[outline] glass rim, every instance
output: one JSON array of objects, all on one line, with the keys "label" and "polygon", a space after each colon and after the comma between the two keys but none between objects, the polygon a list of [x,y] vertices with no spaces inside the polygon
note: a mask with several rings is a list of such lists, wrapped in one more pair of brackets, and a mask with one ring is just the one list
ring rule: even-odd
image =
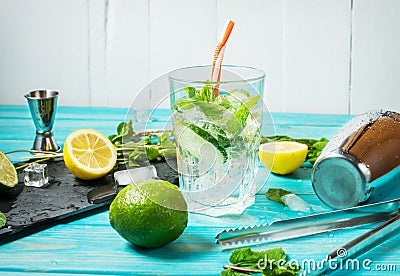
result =
[{"label": "glass rim", "polygon": [[225,84],[238,83],[258,81],[264,79],[266,74],[265,72],[257,68],[249,66],[235,65],[221,65],[222,70],[227,70],[232,69],[231,72],[236,73],[233,69],[245,69],[253,72],[257,72],[255,77],[245,78],[238,80],[232,80],[214,81],[200,80],[196,80],[173,76],[173,74],[182,71],[190,69],[210,68],[210,74],[211,72],[212,65],[197,65],[193,66],[188,66],[179,68],[172,71],[168,73],[168,78],[171,80],[188,83],[199,84]]}]

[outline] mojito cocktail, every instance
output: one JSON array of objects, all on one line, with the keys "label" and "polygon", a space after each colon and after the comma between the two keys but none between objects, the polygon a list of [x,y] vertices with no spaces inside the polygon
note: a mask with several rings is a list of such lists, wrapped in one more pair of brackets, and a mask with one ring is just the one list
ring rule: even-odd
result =
[{"label": "mojito cocktail", "polygon": [[178,167],[180,188],[188,202],[189,210],[214,216],[241,213],[254,202],[255,186],[254,180],[257,170],[257,154],[261,130],[263,99],[264,73],[259,70],[247,67],[229,66],[222,67],[222,79],[217,83],[205,81],[211,70],[211,66],[200,66],[179,69],[172,72],[169,77],[170,82],[173,134],[177,148]]}]

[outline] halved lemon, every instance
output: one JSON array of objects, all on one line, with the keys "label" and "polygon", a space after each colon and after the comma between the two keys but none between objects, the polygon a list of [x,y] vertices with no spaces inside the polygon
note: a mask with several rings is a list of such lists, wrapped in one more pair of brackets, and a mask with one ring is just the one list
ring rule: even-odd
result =
[{"label": "halved lemon", "polygon": [[297,170],[303,163],[307,155],[308,147],[307,145],[296,142],[284,141],[278,142],[272,142],[261,144],[259,148],[259,157],[264,166],[268,168],[272,172],[276,174],[285,175],[293,172]]},{"label": "halved lemon", "polygon": [[101,133],[92,129],[81,129],[71,133],[66,139],[64,145],[64,161],[67,168],[77,177],[86,180],[90,180],[100,178],[104,176],[112,170],[116,162],[117,156],[116,149],[109,139]]},{"label": "halved lemon", "polygon": [[8,157],[1,151],[0,152],[0,190],[2,190],[2,188],[11,188],[17,185],[18,183],[18,179],[17,172],[14,166]]}]

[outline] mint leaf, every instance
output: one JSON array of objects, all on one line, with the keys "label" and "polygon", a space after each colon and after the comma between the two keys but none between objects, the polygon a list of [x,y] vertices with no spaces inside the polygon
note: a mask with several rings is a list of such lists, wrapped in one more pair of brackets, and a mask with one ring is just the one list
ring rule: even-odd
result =
[{"label": "mint leaf", "polygon": [[226,269],[221,272],[221,276],[247,276],[251,274],[245,273],[244,273],[237,271],[234,270],[229,268],[230,269]]},{"label": "mint leaf", "polygon": [[132,137],[134,133],[132,126],[132,120],[128,121],[130,122],[121,122],[117,127],[117,134],[115,135],[110,135],[108,138],[113,144],[117,146],[122,144],[123,140],[124,140],[128,139]]},{"label": "mint leaf", "polygon": [[240,125],[242,129],[246,126],[246,122],[248,117],[250,113],[250,109],[255,105],[256,105],[258,101],[261,97],[262,96],[258,95],[253,97],[252,97],[247,101],[240,106],[234,113],[234,117],[236,118]]},{"label": "mint leaf", "polygon": [[117,135],[115,134],[111,135],[110,136],[109,134],[108,139],[112,141]]},{"label": "mint leaf", "polygon": [[292,192],[282,189],[273,188],[269,188],[266,194],[266,197],[271,200],[276,202],[283,203],[284,203],[281,198],[283,196],[288,194],[292,194]]},{"label": "mint leaf", "polygon": [[168,160],[169,159],[176,158],[176,150],[175,146],[172,148],[162,148],[160,151],[161,155],[166,159]]},{"label": "mint leaf", "polygon": [[233,135],[237,135],[241,133],[241,131],[245,128],[247,121],[247,119],[250,113],[250,109],[255,105],[256,105],[258,101],[261,97],[260,95],[249,98],[245,103],[241,103],[240,107],[236,110],[226,123],[226,127],[227,131]]},{"label": "mint leaf", "polygon": [[132,125],[132,120],[128,121],[130,122],[123,122],[118,125],[117,130],[117,134],[123,138],[121,139],[127,139],[131,137],[134,133]]},{"label": "mint leaf", "polygon": [[238,266],[242,267],[260,269],[264,269],[264,265],[266,268],[271,267],[277,264],[281,261],[286,259],[286,255],[282,248],[278,248],[270,249],[262,251],[253,251],[249,248],[243,248],[234,251],[231,256],[229,260],[234,266]]},{"label": "mint leaf", "polygon": [[243,127],[242,125],[236,117],[235,115],[234,115],[230,117],[226,123],[226,130],[231,134],[234,136],[240,134],[243,129]]},{"label": "mint leaf", "polygon": [[226,95],[221,95],[216,98],[216,103],[225,108],[226,109],[230,110],[232,109],[232,105],[227,98]]},{"label": "mint leaf", "polygon": [[183,109],[185,110],[193,108],[195,106],[192,101],[185,99],[179,99],[174,102],[174,109],[178,111],[181,109]]},{"label": "mint leaf", "polygon": [[253,251],[249,248],[241,248],[243,249],[238,249],[232,252],[230,259],[231,264],[228,269],[221,272],[221,275],[248,275],[246,269],[256,271],[262,272],[262,275],[297,275],[300,271],[300,267],[296,265],[286,264],[281,265],[283,266],[277,266],[286,262],[287,258],[286,254],[282,248],[275,248],[262,251]]},{"label": "mint leaf", "polygon": [[264,256],[263,256],[257,252],[252,251],[250,248],[241,248],[243,249],[234,250],[229,260],[235,266],[250,268],[255,269],[260,267],[258,267],[259,261],[260,259],[264,259]]},{"label": "mint leaf", "polygon": [[215,100],[214,93],[214,89],[212,85],[206,84],[200,89],[196,89],[193,87],[184,87],[184,91],[188,94],[188,97],[194,100],[207,102],[211,102]]},{"label": "mint leaf", "polygon": [[159,155],[159,152],[157,148],[150,146],[146,146],[145,149],[147,157],[149,161],[152,161],[157,159]]},{"label": "mint leaf", "polygon": [[161,136],[159,136],[158,140],[161,145],[164,141],[167,141],[170,135],[168,132],[163,133]]},{"label": "mint leaf", "polygon": [[213,120],[218,120],[222,118],[224,113],[226,109],[224,107],[213,103],[200,101],[195,101],[194,104],[200,108],[200,109],[205,115],[208,119]]},{"label": "mint leaf", "polygon": [[212,86],[210,85],[205,85],[200,91],[199,89],[199,93],[198,97],[204,101],[205,101],[209,102],[214,100],[214,90]]},{"label": "mint leaf", "polygon": [[146,152],[144,148],[136,148],[134,151],[129,154],[129,160],[133,161],[131,162],[136,162],[136,160],[145,160],[147,159],[147,155]]},{"label": "mint leaf", "polygon": [[193,87],[184,87],[184,91],[188,93],[188,97],[190,98],[194,98],[196,95],[196,89]]},{"label": "mint leaf", "polygon": [[4,213],[0,212],[0,228],[6,225],[7,219]]},{"label": "mint leaf", "polygon": [[249,99],[245,104],[246,105],[248,109],[250,109],[257,104],[257,103],[261,97],[261,95],[256,95],[258,96],[254,96]]}]

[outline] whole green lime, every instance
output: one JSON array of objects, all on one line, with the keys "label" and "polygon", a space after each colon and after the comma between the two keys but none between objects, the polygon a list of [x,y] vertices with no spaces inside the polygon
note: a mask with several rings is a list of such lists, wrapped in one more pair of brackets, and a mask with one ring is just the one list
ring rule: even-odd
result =
[{"label": "whole green lime", "polygon": [[154,247],[158,247],[176,240],[183,232],[187,225],[188,219],[187,204],[182,194],[176,186],[166,181],[150,179],[136,182],[127,186],[121,190],[111,204],[110,208],[109,217],[111,226],[125,239],[135,245],[149,248]]}]

